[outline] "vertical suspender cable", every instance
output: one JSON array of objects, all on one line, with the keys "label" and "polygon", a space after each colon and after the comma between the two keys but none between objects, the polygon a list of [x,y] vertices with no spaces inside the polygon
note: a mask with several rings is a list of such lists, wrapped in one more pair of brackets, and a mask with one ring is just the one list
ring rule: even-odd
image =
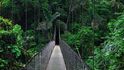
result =
[{"label": "vertical suspender cable", "polygon": [[[35,16],[36,18],[35,13],[35,6],[33,5],[32,7],[33,7],[33,16],[32,14],[33,18],[33,22],[32,20],[33,24],[37,22],[35,22]],[[35,69],[36,67],[35,66],[36,62],[35,64],[36,60],[34,57],[35,60],[34,65],[34,69],[37,70]],[[34,4],[35,2],[35,0],[34,1],[32,0],[32,3]],[[32,27],[35,31],[36,29]],[[26,2],[26,4],[27,4],[27,3]],[[27,8],[27,7],[26,6],[26,8]],[[27,15],[26,14],[26,16],[27,16]],[[34,27],[35,27],[35,26],[34,25]],[[38,56],[39,56],[39,55],[38,54]]]},{"label": "vertical suspender cable", "polygon": [[[24,31],[25,42],[26,44],[27,38],[27,31],[26,33],[27,29],[27,0],[25,0],[24,3],[24,7],[25,7],[24,11],[25,17],[24,15],[25,19],[25,23],[24,21],[25,24],[24,27],[25,25],[24,29],[25,33]],[[25,61],[26,61],[25,57],[24,60]]]},{"label": "vertical suspender cable", "polygon": [[[13,0],[11,0],[11,9],[10,13],[11,11],[11,16],[10,17],[13,24],[14,22],[14,18],[13,14],[14,8],[14,4]],[[9,39],[8,37],[8,41],[11,41],[12,42],[11,38],[12,39],[11,35]],[[7,67],[8,70],[12,68],[9,67],[11,67],[10,64],[8,68]],[[15,56],[13,55],[11,54],[11,56]],[[8,27],[7,29],[9,29]],[[7,48],[6,50],[8,50]],[[9,54],[9,53],[8,52],[8,54]]]},{"label": "vertical suspender cable", "polygon": [[[92,18],[92,19],[96,19],[94,18],[95,14],[95,0],[92,0],[93,8],[92,15],[93,13]],[[94,70],[94,52],[93,54],[93,70]],[[93,47],[93,51],[94,51],[95,47],[94,45]],[[94,33],[95,35],[95,30]],[[94,40],[95,42],[95,39]]]}]

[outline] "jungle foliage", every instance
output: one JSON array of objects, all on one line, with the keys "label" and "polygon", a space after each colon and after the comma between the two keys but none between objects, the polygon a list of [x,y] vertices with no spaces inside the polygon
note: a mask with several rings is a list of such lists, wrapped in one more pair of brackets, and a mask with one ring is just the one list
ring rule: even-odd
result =
[{"label": "jungle foliage", "polygon": [[5,70],[9,69],[10,70],[17,70],[25,66],[28,60],[33,57],[36,53],[42,49],[46,43],[53,39],[53,33],[54,29],[53,28],[55,24],[56,23],[60,23],[61,35],[62,39],[66,41],[71,47],[74,51],[78,53],[85,62],[89,65],[91,69],[96,70],[123,70],[124,66],[124,0],[0,0],[0,69]]},{"label": "jungle foliage", "polygon": [[22,55],[23,49],[22,51],[23,47],[23,44],[22,46],[23,41],[23,37],[22,36],[23,30],[22,30],[20,25],[16,24],[17,25],[13,25],[12,21],[11,21],[7,19],[2,18],[4,17],[0,17],[0,55],[1,53],[0,58],[0,67],[1,69],[5,69],[9,67],[10,66],[12,66],[11,70],[12,69],[14,69],[19,66],[23,64],[21,64],[17,61],[21,60],[18,58]]}]

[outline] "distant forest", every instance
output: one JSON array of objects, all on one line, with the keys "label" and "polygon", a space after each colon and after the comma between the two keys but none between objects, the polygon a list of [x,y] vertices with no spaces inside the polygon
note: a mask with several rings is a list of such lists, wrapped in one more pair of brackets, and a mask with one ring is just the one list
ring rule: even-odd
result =
[{"label": "distant forest", "polygon": [[53,28],[55,24],[59,24],[60,26],[61,39],[67,42],[72,49],[82,58],[92,70],[124,70],[124,0],[0,0],[0,70],[18,70],[26,65],[27,61],[29,60],[50,41],[53,40]]}]

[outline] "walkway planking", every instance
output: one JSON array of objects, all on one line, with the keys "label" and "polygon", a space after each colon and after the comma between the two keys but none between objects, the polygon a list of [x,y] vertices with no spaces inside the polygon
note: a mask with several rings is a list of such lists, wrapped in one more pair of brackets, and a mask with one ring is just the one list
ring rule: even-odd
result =
[{"label": "walkway planking", "polygon": [[66,70],[66,68],[63,56],[61,51],[60,46],[56,45],[54,48],[54,49],[51,56],[50,60],[48,64],[48,66],[46,70]]}]

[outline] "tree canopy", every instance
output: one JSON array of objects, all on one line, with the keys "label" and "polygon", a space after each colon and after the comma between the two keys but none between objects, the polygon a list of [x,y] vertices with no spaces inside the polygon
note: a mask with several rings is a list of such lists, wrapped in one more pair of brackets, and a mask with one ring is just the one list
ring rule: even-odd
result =
[{"label": "tree canopy", "polygon": [[0,69],[3,70],[17,70],[25,66],[28,62],[39,50],[43,48],[45,44],[52,40],[53,40],[53,35],[54,25],[56,24],[60,24],[60,31],[62,39],[66,41],[71,47],[74,51],[78,53],[84,61],[88,64],[91,69],[96,70],[123,70],[124,66],[124,0],[0,0]]}]

